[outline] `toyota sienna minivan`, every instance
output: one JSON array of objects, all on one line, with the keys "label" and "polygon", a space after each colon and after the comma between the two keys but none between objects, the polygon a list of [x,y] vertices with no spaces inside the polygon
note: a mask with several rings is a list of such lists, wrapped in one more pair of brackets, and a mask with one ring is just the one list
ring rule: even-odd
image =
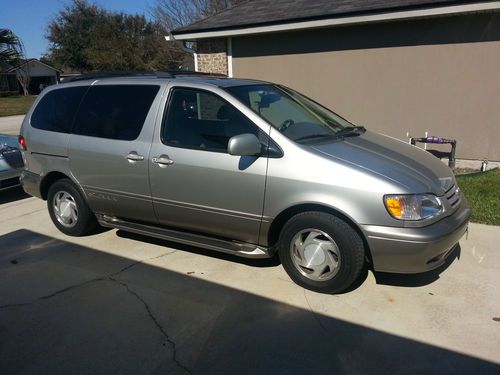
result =
[{"label": "toyota sienna minivan", "polygon": [[315,291],[333,293],[349,289],[366,264],[375,271],[402,273],[425,272],[441,265],[467,229],[470,210],[451,170],[437,158],[414,146],[355,125],[314,101],[287,87],[262,81],[231,79],[216,76],[161,73],[157,74],[105,75],[86,76],[45,89],[25,117],[19,138],[25,164],[21,180],[26,192],[47,201],[48,211],[55,226],[66,235],[79,236],[91,233],[97,224],[250,258],[272,257],[277,253],[286,272],[297,284]]}]

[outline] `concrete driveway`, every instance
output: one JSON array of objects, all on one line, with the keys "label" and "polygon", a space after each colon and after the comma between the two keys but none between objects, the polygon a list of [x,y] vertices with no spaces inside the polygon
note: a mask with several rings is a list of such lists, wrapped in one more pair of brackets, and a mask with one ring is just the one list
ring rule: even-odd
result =
[{"label": "concrete driveway", "polygon": [[23,115],[15,115],[17,116],[12,116],[0,117],[0,134],[11,134],[15,135],[19,134],[21,125],[23,120],[25,116]]},{"label": "concrete driveway", "polygon": [[500,228],[471,224],[468,240],[464,238],[451,261],[441,271],[421,276],[364,275],[356,289],[341,295],[323,295],[304,290],[291,282],[276,260],[250,261],[111,230],[83,238],[66,237],[57,231],[50,221],[44,201],[25,196],[18,190],[0,194],[0,374],[111,374],[151,374],[298,374],[431,373],[500,374],[500,323],[493,319],[500,316],[500,281]]}]

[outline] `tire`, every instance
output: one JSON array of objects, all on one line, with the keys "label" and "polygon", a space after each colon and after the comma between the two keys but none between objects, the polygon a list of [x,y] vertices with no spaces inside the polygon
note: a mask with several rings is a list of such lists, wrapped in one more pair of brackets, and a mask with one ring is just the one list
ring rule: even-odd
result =
[{"label": "tire", "polygon": [[95,216],[91,211],[82,195],[75,185],[68,179],[60,179],[51,185],[48,191],[47,200],[47,205],[50,216],[55,226],[62,232],[67,235],[74,236],[83,236],[92,232],[97,226],[97,222]]},{"label": "tire", "polygon": [[287,221],[281,231],[278,243],[278,248],[280,259],[285,270],[293,281],[304,288],[323,293],[340,293],[350,287],[359,277],[364,265],[365,255],[364,244],[359,234],[346,222],[333,215],[322,212],[306,212],[295,215]]}]

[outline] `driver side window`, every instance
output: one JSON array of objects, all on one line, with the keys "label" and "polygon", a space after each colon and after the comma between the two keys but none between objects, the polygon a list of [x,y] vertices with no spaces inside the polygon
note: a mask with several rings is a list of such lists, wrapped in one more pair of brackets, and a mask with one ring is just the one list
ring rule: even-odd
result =
[{"label": "driver side window", "polygon": [[215,94],[201,90],[185,88],[174,88],[171,92],[168,104],[167,116],[164,121],[162,132],[162,141],[170,146],[220,152],[227,152],[228,141],[233,136],[246,133],[254,134],[259,137],[260,130],[236,108]]}]

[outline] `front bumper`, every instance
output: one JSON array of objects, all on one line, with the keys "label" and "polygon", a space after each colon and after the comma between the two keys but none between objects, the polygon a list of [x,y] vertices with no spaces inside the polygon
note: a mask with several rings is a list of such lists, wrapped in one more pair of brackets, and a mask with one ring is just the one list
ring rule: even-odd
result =
[{"label": "front bumper", "polygon": [[374,270],[382,272],[405,273],[417,273],[429,271],[442,265],[453,248],[466,232],[471,211],[466,200],[463,196],[460,205],[453,214],[425,227],[417,228],[403,228],[366,225],[362,227],[366,236],[372,257]]}]

